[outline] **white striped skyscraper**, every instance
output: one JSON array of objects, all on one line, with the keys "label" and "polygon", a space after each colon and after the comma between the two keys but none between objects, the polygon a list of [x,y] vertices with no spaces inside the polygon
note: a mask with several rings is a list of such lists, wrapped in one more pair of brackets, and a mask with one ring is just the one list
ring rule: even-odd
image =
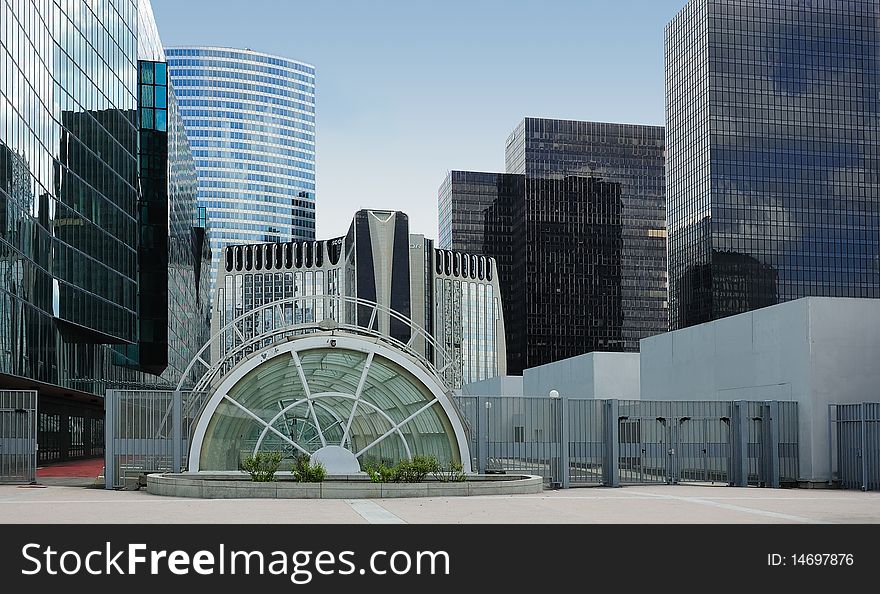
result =
[{"label": "white striped skyscraper", "polygon": [[198,172],[198,204],[205,208],[211,233],[212,256],[216,267],[224,244],[315,239],[315,69],[310,64],[248,50],[211,47],[175,47],[166,49],[170,77],[174,85]]}]

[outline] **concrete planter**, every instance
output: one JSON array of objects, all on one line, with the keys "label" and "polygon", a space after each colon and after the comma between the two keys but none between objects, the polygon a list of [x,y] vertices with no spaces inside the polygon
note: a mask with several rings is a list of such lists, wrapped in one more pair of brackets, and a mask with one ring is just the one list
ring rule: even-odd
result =
[{"label": "concrete planter", "polygon": [[480,495],[503,495],[539,493],[543,490],[543,481],[540,476],[528,475],[470,475],[466,482],[444,482],[430,480],[420,483],[373,483],[364,475],[333,476],[321,483],[300,483],[293,481],[289,474],[279,474],[276,481],[263,483],[251,481],[249,476],[243,473],[206,473],[150,474],[147,478],[147,492],[155,495],[215,499],[275,498],[284,499],[371,499],[407,497],[438,497]]}]

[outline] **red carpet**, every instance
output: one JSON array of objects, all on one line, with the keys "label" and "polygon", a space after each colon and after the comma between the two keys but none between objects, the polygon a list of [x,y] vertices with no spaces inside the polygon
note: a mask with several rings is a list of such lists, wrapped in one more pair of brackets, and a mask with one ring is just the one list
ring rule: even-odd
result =
[{"label": "red carpet", "polygon": [[39,467],[36,474],[38,478],[63,477],[73,477],[94,478],[102,474],[104,463],[104,458],[91,459],[60,463]]}]

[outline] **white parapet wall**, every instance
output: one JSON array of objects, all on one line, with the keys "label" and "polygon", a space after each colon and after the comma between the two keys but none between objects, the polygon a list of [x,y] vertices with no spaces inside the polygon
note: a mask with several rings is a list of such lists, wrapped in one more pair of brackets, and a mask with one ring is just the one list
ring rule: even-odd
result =
[{"label": "white parapet wall", "polygon": [[523,372],[523,392],[528,395],[546,395],[552,390],[558,391],[560,396],[570,398],[626,399],[635,400],[640,398],[640,353],[592,352],[528,369]]},{"label": "white parapet wall", "polygon": [[606,399],[612,398],[633,400],[640,399],[640,357],[638,353],[593,352],[523,370],[523,376],[498,376],[485,380],[464,385],[462,389],[462,396],[548,396],[551,390],[555,390],[563,397],[571,398]]},{"label": "white parapet wall", "polygon": [[799,476],[804,483],[819,484],[829,481],[828,403],[845,404],[880,400],[880,300],[866,299],[809,297],[647,338],[641,341],[641,398],[647,400],[791,400],[798,402],[799,432]]},{"label": "white parapet wall", "polygon": [[463,385],[461,391],[462,395],[469,396],[523,396],[523,376],[518,376],[500,375],[484,380]]}]

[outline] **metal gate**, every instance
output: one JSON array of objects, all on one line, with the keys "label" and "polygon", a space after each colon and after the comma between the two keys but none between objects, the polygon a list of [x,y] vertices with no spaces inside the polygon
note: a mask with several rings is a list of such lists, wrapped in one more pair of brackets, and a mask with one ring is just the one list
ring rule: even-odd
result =
[{"label": "metal gate", "polygon": [[560,470],[562,486],[598,485],[605,483],[608,470],[606,462],[607,448],[605,437],[606,414],[604,412],[605,402],[601,400],[585,400],[566,399],[559,407],[566,417],[563,421],[567,433],[562,437],[563,443],[568,443],[568,458],[562,465],[568,467],[567,474],[564,467]]},{"label": "metal gate", "polygon": [[795,403],[782,401],[735,401],[732,412],[735,424],[739,425],[743,434],[741,442],[743,449],[739,452],[734,451],[731,456],[733,469],[733,484],[778,487],[782,484],[796,484],[798,479],[798,433],[797,407]]},{"label": "metal gate", "polygon": [[0,483],[36,483],[37,444],[37,391],[16,391],[0,390]]},{"label": "metal gate", "polygon": [[618,427],[620,482],[631,484],[661,483],[676,484],[683,482],[730,483],[730,402],[717,402],[621,401],[619,406]]},{"label": "metal gate", "polygon": [[477,409],[481,416],[485,415],[485,420],[478,424],[478,459],[488,472],[524,472],[542,476],[549,480],[556,476],[560,457],[559,436],[559,421],[561,412],[556,402],[546,398],[527,398],[488,397],[481,401],[482,410]]},{"label": "metal gate", "polygon": [[667,408],[662,402],[631,402],[621,401],[618,410],[618,456],[619,482],[627,484],[664,483],[676,482],[672,470],[671,457],[674,455]]},{"label": "metal gate", "polygon": [[108,390],[105,399],[106,410],[105,435],[105,484],[107,489],[123,487],[130,481],[151,472],[178,472],[187,466],[191,432],[208,394],[201,392],[150,390]]},{"label": "metal gate", "polygon": [[500,396],[460,396],[457,401],[468,427],[474,454],[473,467],[483,472],[527,472],[541,475],[549,485],[564,487],[590,485],[709,483],[743,486],[752,485],[772,487],[796,483],[798,472],[798,428],[796,403],[776,401],[661,401]]},{"label": "metal gate", "polygon": [[702,417],[679,417],[674,420],[675,442],[674,472],[679,482],[729,483],[730,435],[730,425],[726,414]]},{"label": "metal gate", "polygon": [[880,490],[880,402],[868,402],[856,404],[829,404],[829,459],[831,464],[830,477],[832,482],[837,481],[841,487],[850,489],[873,490]]}]

